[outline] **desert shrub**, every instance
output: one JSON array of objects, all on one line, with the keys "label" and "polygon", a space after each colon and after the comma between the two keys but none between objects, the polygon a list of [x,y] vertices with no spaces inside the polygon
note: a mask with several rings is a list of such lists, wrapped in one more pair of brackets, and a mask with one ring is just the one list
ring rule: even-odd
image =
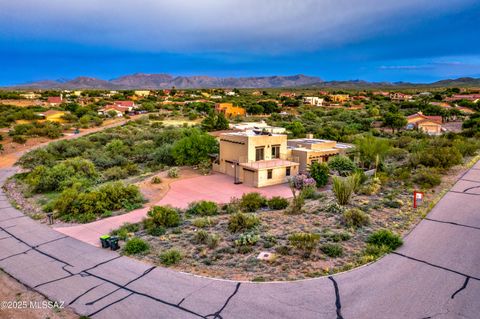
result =
[{"label": "desert shrub", "polygon": [[233,197],[230,201],[229,203],[223,205],[222,207],[222,211],[227,214],[231,214],[239,212],[241,210],[240,207],[240,199]]},{"label": "desert shrub", "polygon": [[322,193],[318,192],[315,186],[309,186],[302,189],[301,193],[304,199],[316,199],[322,196]]},{"label": "desert shrub", "polygon": [[263,237],[263,244],[264,248],[268,248],[266,249],[273,247],[277,242],[277,240],[275,236],[271,235],[267,235]]},{"label": "desert shrub", "polygon": [[212,167],[212,162],[209,160],[203,160],[198,164],[198,168],[201,174],[204,175],[209,175],[211,171]]},{"label": "desert shrub", "polygon": [[106,211],[116,211],[122,209],[129,209],[133,207],[140,207],[143,200],[141,193],[136,185],[125,185],[120,182],[111,182],[103,185],[96,189],[89,191],[82,191],[78,188],[78,184],[74,184],[71,188],[66,189],[55,199],[48,206],[51,210],[55,210],[58,217],[65,221],[75,220],[83,223],[87,215],[89,216],[88,221],[91,221],[91,217],[99,216]]},{"label": "desert shrub", "polygon": [[341,245],[332,243],[329,243],[321,245],[320,250],[328,256],[333,258],[342,256],[343,254],[343,249]]},{"label": "desert shrub", "polygon": [[197,129],[190,129],[185,132],[185,136],[173,144],[171,151],[177,165],[194,165],[209,159],[209,154],[216,153],[218,152],[218,143],[215,138]]},{"label": "desert shrub", "polygon": [[259,240],[260,238],[257,234],[247,233],[245,234],[241,234],[238,239],[237,238],[234,242],[236,246],[252,246],[256,244]]},{"label": "desert shrub", "polygon": [[103,175],[104,180],[118,180],[123,179],[129,176],[129,174],[127,170],[123,168],[118,166],[113,166],[115,167],[111,167],[105,170],[102,175]]},{"label": "desert shrub", "polygon": [[363,185],[362,186],[359,191],[362,194],[368,195],[372,195],[376,194],[380,191],[381,187],[381,181],[379,178],[373,177],[375,178],[370,179]]},{"label": "desert shrub", "polygon": [[199,228],[204,228],[209,227],[216,224],[217,222],[216,220],[209,217],[204,217],[202,218],[197,218],[192,221],[192,225]]},{"label": "desert shrub", "polygon": [[403,241],[399,235],[395,234],[389,230],[383,229],[370,234],[366,241],[369,244],[376,246],[383,246],[387,247],[390,251],[392,251],[399,247],[403,244]]},{"label": "desert shrub", "polygon": [[219,235],[214,234],[210,234],[207,239],[206,243],[209,248],[212,249],[216,248],[219,244],[220,240],[221,239]]},{"label": "desert shrub", "polygon": [[27,140],[23,135],[14,135],[12,139],[13,142],[20,144],[24,144],[28,141]]},{"label": "desert shrub", "polygon": [[362,260],[365,262],[370,262],[375,260],[385,254],[389,253],[391,250],[388,246],[384,245],[379,245],[367,244],[366,248],[363,250],[362,255]]},{"label": "desert shrub", "polygon": [[157,176],[156,176],[152,178],[151,181],[152,184],[161,184],[162,182],[162,181],[161,177]]},{"label": "desert shrub", "polygon": [[128,234],[137,232],[140,228],[138,224],[126,223],[125,222],[122,226],[112,231],[111,234],[112,236],[116,236],[120,239],[122,240],[126,240],[128,238]]},{"label": "desert shrub", "polygon": [[461,139],[458,139],[454,140],[453,145],[462,155],[463,156],[471,156],[475,155],[480,146],[479,142],[474,140]]},{"label": "desert shrub", "polygon": [[401,200],[397,199],[385,199],[383,202],[383,203],[386,207],[393,208],[400,208],[402,207],[404,203]]},{"label": "desert shrub", "polygon": [[144,226],[147,230],[151,228],[160,226],[165,227],[174,227],[178,226],[181,222],[181,218],[179,213],[174,208],[167,206],[153,206],[147,214],[148,217],[144,221]]},{"label": "desert shrub", "polygon": [[339,155],[334,157],[328,161],[328,166],[331,170],[336,171],[339,175],[344,176],[345,176],[351,173],[357,168],[354,162],[347,157],[342,155]]},{"label": "desert shrub", "polygon": [[203,230],[200,230],[196,232],[193,238],[193,242],[197,244],[205,244],[207,241],[209,237],[209,233],[207,231]]},{"label": "desert shrub", "polygon": [[216,215],[220,212],[219,211],[218,205],[214,202],[210,201],[197,201],[199,202],[194,202],[190,204],[188,209],[187,209],[186,213],[193,215],[204,216],[211,216]]},{"label": "desert shrub", "polygon": [[424,149],[421,151],[414,154],[410,159],[411,162],[414,167],[421,165],[434,168],[447,169],[453,166],[461,163],[463,158],[462,155],[458,149],[454,147],[447,147],[433,146]]},{"label": "desert shrub", "polygon": [[179,263],[182,259],[182,255],[180,251],[176,249],[170,249],[165,251],[159,255],[160,260],[163,265],[168,266],[173,265]]},{"label": "desert shrub", "polygon": [[334,176],[333,179],[333,187],[332,189],[335,196],[339,205],[347,205],[349,202],[352,195],[354,191],[355,185],[355,180],[351,176],[343,178],[342,177]]},{"label": "desert shrub", "polygon": [[351,234],[348,232],[340,232],[326,231],[322,233],[322,237],[323,237],[328,240],[334,242],[339,242],[348,240],[351,238]]},{"label": "desert shrub", "polygon": [[228,229],[232,232],[237,232],[252,229],[260,224],[260,220],[255,216],[256,215],[239,212],[238,213],[232,214],[229,219],[228,225]]},{"label": "desert shrub", "polygon": [[441,177],[437,169],[433,168],[421,167],[417,169],[413,175],[413,182],[423,188],[431,188],[440,184],[441,182]]},{"label": "desert shrub", "polygon": [[320,235],[319,234],[311,233],[294,233],[288,237],[288,239],[291,245],[297,249],[301,250],[304,254],[304,256],[309,256],[311,253],[316,247],[317,246],[320,239]]},{"label": "desert shrub", "polygon": [[25,180],[33,192],[39,193],[62,190],[71,186],[76,183],[80,183],[85,186],[89,186],[93,185],[98,177],[98,174],[93,163],[89,160],[76,157],[74,158],[68,159],[49,168],[42,165],[35,167],[27,176]]},{"label": "desert shrub", "polygon": [[177,167],[173,167],[168,170],[167,175],[170,178],[178,178],[179,176],[179,169]]},{"label": "desert shrub", "polygon": [[367,135],[355,141],[356,145],[356,149],[359,155],[361,163],[363,164],[363,167],[370,168],[377,168],[377,165],[381,165],[387,155],[390,151],[391,147],[389,141],[383,138],[378,138],[371,135]]},{"label": "desert shrub", "polygon": [[137,254],[147,252],[150,248],[149,244],[140,238],[136,237],[134,237],[126,242],[124,249],[124,253],[127,255]]},{"label": "desert shrub", "polygon": [[273,210],[279,210],[284,209],[289,206],[289,201],[285,198],[278,196],[274,196],[267,201],[268,207]]},{"label": "desert shrub", "polygon": [[250,192],[252,193],[247,193],[242,195],[242,197],[240,201],[240,208],[242,211],[249,212],[254,212],[265,206],[267,202],[266,198],[259,193],[255,192]]},{"label": "desert shrub", "polygon": [[342,218],[343,216],[343,222],[349,227],[354,227],[356,228],[365,226],[369,224],[370,223],[370,219],[368,215],[364,212],[359,209],[355,208],[354,208],[344,212]]},{"label": "desert shrub", "polygon": [[314,162],[309,167],[309,173],[312,178],[316,181],[316,186],[318,187],[322,187],[326,185],[328,181],[330,169],[326,163],[322,163]]}]

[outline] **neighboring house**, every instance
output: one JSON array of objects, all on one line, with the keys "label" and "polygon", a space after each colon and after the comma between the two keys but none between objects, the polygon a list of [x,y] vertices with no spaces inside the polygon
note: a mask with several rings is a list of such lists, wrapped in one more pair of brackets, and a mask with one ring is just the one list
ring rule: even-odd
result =
[{"label": "neighboring house", "polygon": [[296,93],[294,92],[281,92],[279,95],[279,97],[294,98],[296,97]]},{"label": "neighboring house", "polygon": [[39,94],[32,92],[28,92],[20,94],[23,98],[28,99],[36,99],[40,97],[40,94]]},{"label": "neighboring house", "polygon": [[227,89],[225,90],[224,91],[226,96],[235,96],[237,95],[233,90]]},{"label": "neighboring house", "polygon": [[407,124],[406,128],[411,130],[412,129],[417,129],[426,133],[430,135],[441,135],[443,130],[442,125],[443,120],[441,116],[425,116],[422,112],[418,112],[418,113],[411,115],[407,117]]},{"label": "neighboring house", "polygon": [[41,120],[53,122],[62,123],[67,122],[62,117],[68,113],[64,111],[54,110],[48,110],[48,111],[40,113],[36,113],[43,119]]},{"label": "neighboring house", "polygon": [[321,106],[323,105],[324,99],[319,97],[305,97],[304,96],[303,101],[304,104],[308,104],[314,106]]},{"label": "neighboring house", "polygon": [[74,90],[72,94],[78,97],[81,96],[81,95],[83,91],[77,90],[75,92]]},{"label": "neighboring house", "polygon": [[[116,113],[116,117],[121,117],[126,114],[133,111],[134,107],[132,106],[128,103],[125,103],[128,105],[120,105],[124,103],[119,104],[113,104],[107,105],[98,111],[98,113],[102,115],[106,115],[111,113],[114,112]],[[130,101],[122,101],[125,102],[132,102]]]},{"label": "neighboring house", "polygon": [[346,102],[350,100],[350,96],[347,94],[332,94],[334,95],[329,95],[329,99],[330,98],[332,102],[338,103],[342,103]]},{"label": "neighboring house", "polygon": [[288,177],[298,174],[299,163],[287,157],[287,135],[283,134],[278,134],[264,133],[250,130],[243,132],[224,133],[220,135],[220,150],[218,158],[213,165],[213,169],[218,172],[232,176],[235,183],[243,183],[250,186],[260,187],[285,183],[288,181]]},{"label": "neighboring house", "polygon": [[469,94],[467,95],[454,95],[451,97],[449,97],[445,98],[445,101],[449,102],[463,100],[467,100],[475,103],[479,101],[480,101],[480,94]]},{"label": "neighboring house", "polygon": [[244,116],[246,115],[246,111],[243,107],[234,106],[233,103],[218,103],[216,104],[215,105],[215,110],[222,113],[227,117]]},{"label": "neighboring house", "polygon": [[253,91],[251,94],[254,96],[258,96],[262,95],[262,92],[261,92],[257,90]]},{"label": "neighboring house", "polygon": [[63,95],[56,97],[48,97],[46,103],[51,106],[56,106],[60,105],[63,101]]},{"label": "neighboring house", "polygon": [[146,97],[150,95],[152,93],[148,90],[136,90],[134,91],[134,95],[135,95],[139,97]]},{"label": "neighboring house", "polygon": [[445,109],[451,109],[452,107],[449,103],[441,102],[430,102],[430,105],[438,106]]},{"label": "neighboring house", "polygon": [[126,100],[128,101],[113,101],[113,103],[111,104],[116,105],[122,107],[127,107],[133,109],[137,107],[134,101],[130,101]]},{"label": "neighboring house", "polygon": [[276,127],[270,126],[264,121],[260,121],[262,122],[245,122],[234,124],[230,124],[230,128],[234,130],[241,131],[246,131],[251,130],[270,133],[277,134],[284,134],[286,131],[286,129],[282,127]]},{"label": "neighboring house", "polygon": [[212,99],[222,99],[222,96],[218,95],[213,95],[209,98]]},{"label": "neighboring house", "polygon": [[307,134],[306,138],[288,140],[287,143],[288,146],[287,155],[297,159],[300,165],[299,168],[300,172],[305,172],[308,170],[308,166],[314,162],[318,162],[320,163],[328,161],[330,157],[341,154],[345,155],[349,151],[353,149],[353,146],[348,144],[338,143],[335,141],[319,139],[315,139],[312,134]]},{"label": "neighboring house", "polygon": [[476,113],[476,111],[472,109],[467,107],[457,106],[456,109],[457,109],[463,113],[466,114],[472,114]]},{"label": "neighboring house", "polygon": [[390,92],[380,91],[376,91],[371,94],[376,95],[380,95],[385,97],[389,97],[390,96]]},{"label": "neighboring house", "polygon": [[410,101],[414,98],[412,97],[414,96],[406,94],[398,92],[394,92],[390,93],[390,99],[393,101]]}]

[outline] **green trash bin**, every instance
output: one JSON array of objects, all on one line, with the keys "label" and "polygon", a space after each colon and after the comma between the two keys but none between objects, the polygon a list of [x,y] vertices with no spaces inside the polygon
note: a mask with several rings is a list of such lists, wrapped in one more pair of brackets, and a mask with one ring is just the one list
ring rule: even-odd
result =
[{"label": "green trash bin", "polygon": [[108,241],[109,241],[110,249],[113,250],[118,250],[119,248],[119,243],[118,245],[119,238],[116,236],[111,236]]},{"label": "green trash bin", "polygon": [[104,235],[100,237],[100,241],[101,241],[102,248],[109,248],[110,246],[109,242],[110,236],[108,235]]}]

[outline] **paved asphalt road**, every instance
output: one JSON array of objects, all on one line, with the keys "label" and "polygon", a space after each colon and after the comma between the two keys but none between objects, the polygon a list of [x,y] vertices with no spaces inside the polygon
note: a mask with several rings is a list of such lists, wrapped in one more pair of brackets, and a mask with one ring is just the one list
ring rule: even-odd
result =
[{"label": "paved asphalt road", "polygon": [[[409,318],[480,318],[480,161],[459,180],[431,212],[407,237],[403,246],[395,252],[368,266],[330,277],[283,283],[250,283],[208,279],[148,265],[110,251],[100,249],[59,233],[26,217],[19,211],[11,207],[4,194],[0,192],[0,267],[26,285],[57,301],[64,301],[79,313],[95,318],[254,318],[343,318],[348,319]],[[13,170],[1,170],[0,183],[12,174]]]}]

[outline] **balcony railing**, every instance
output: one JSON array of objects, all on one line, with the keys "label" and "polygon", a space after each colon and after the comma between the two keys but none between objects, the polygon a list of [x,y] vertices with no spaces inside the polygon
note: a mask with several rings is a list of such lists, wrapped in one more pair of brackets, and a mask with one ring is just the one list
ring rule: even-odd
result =
[{"label": "balcony railing", "polygon": [[244,166],[256,169],[264,169],[277,167],[282,166],[290,166],[292,162],[299,163],[299,157],[295,156],[288,156],[285,154],[279,154],[279,157],[268,158],[258,161],[248,160],[247,156],[243,156],[239,158],[239,163]]}]

